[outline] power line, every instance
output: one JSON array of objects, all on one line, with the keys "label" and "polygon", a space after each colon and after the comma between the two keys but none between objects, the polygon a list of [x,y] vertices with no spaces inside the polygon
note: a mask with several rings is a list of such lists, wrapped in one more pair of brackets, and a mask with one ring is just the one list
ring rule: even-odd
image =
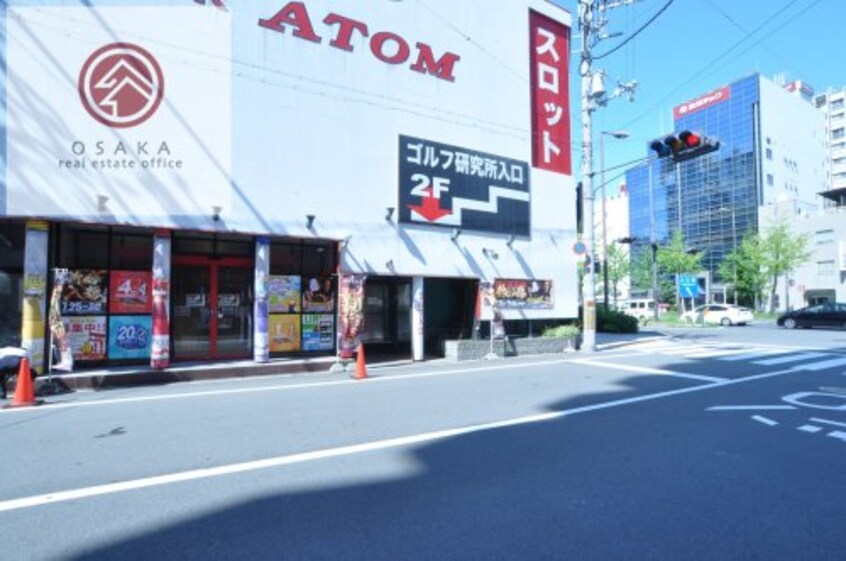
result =
[{"label": "power line", "polygon": [[663,12],[667,10],[674,0],[668,0],[668,2],[654,15],[648,20],[638,29],[627,38],[609,51],[600,55],[593,57],[593,60],[599,60],[608,56],[620,49],[635,38],[658,18]]}]

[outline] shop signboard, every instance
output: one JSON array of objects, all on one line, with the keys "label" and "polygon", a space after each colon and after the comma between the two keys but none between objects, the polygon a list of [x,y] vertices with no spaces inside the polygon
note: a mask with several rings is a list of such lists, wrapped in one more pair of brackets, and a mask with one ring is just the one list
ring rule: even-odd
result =
[{"label": "shop signboard", "polygon": [[107,270],[96,270],[78,269],[69,271],[67,281],[64,286],[62,294],[61,307],[61,315],[79,315],[106,314],[108,293]]},{"label": "shop signboard", "polygon": [[287,314],[271,314],[269,317],[269,349],[271,353],[276,352],[291,352],[300,350],[300,316]]},{"label": "shop signboard", "polygon": [[68,332],[74,361],[106,360],[106,316],[76,316],[66,318]]},{"label": "shop signboard", "polygon": [[304,351],[331,351],[334,347],[334,316],[331,314],[307,314],[303,316],[303,322],[302,343]]},{"label": "shop signboard", "polygon": [[307,313],[312,313],[325,312],[330,313],[335,310],[335,292],[334,283],[331,276],[326,275],[309,277],[305,285],[303,295],[303,311]]},{"label": "shop signboard", "polygon": [[269,309],[270,313],[300,313],[301,309],[301,277],[294,275],[270,275],[267,286]]},{"label": "shop signboard", "polygon": [[110,276],[109,307],[109,313],[126,314],[148,314],[152,312],[152,293],[151,289],[152,279],[152,273],[141,271],[111,271]]},{"label": "shop signboard", "polygon": [[521,279],[495,279],[493,289],[495,300],[501,309],[552,309],[554,304],[552,294],[553,281],[549,280]]},{"label": "shop signboard", "polygon": [[152,317],[148,315],[136,315],[134,316],[112,316],[109,320],[108,355],[111,360],[132,359],[149,359],[151,354],[152,330]]},{"label": "shop signboard", "polygon": [[525,162],[476,150],[408,136],[399,135],[399,221],[403,223],[465,229],[486,232],[526,236],[530,235],[530,184],[529,165]]}]

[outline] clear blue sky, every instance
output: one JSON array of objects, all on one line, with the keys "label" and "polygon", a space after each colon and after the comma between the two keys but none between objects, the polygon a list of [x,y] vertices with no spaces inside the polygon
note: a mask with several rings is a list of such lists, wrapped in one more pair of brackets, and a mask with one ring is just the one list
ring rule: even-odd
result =
[{"label": "clear blue sky", "polygon": [[[787,81],[802,80],[818,92],[846,87],[846,0],[674,0],[658,18],[619,50],[594,62],[594,68],[606,71],[606,89],[611,93],[618,81],[638,80],[634,103],[622,96],[594,112],[594,170],[599,170],[597,131],[627,130],[631,135],[626,141],[605,137],[605,169],[648,155],[646,145],[650,140],[672,131],[672,107],[758,71],[769,79],[783,73]],[[666,5],[669,0],[642,0],[608,11],[607,33],[623,32],[622,36],[603,40],[593,49],[594,57],[609,51],[631,36]],[[573,15],[571,70],[571,105],[573,120],[573,151],[575,176],[581,178],[581,125],[580,78],[578,72],[581,38],[577,23],[577,0],[553,0]]]}]

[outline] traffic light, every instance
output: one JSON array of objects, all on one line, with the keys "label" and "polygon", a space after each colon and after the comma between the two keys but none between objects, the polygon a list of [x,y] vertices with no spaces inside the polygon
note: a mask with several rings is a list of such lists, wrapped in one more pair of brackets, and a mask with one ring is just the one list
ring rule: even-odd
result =
[{"label": "traffic light", "polygon": [[706,136],[687,130],[675,135],[670,135],[662,140],[654,140],[650,145],[650,149],[656,152],[658,158],[662,158],[671,157],[674,162],[679,162],[684,161],[715,151],[720,148],[720,143],[718,139]]}]

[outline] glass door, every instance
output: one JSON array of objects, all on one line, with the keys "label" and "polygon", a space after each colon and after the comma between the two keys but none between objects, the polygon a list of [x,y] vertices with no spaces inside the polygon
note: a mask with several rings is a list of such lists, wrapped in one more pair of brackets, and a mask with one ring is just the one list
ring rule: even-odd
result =
[{"label": "glass door", "polygon": [[175,360],[199,359],[237,358],[250,356],[252,349],[252,296],[253,272],[251,262],[239,260],[212,260],[205,258],[176,256],[172,273],[172,304],[171,327],[173,352]]}]

